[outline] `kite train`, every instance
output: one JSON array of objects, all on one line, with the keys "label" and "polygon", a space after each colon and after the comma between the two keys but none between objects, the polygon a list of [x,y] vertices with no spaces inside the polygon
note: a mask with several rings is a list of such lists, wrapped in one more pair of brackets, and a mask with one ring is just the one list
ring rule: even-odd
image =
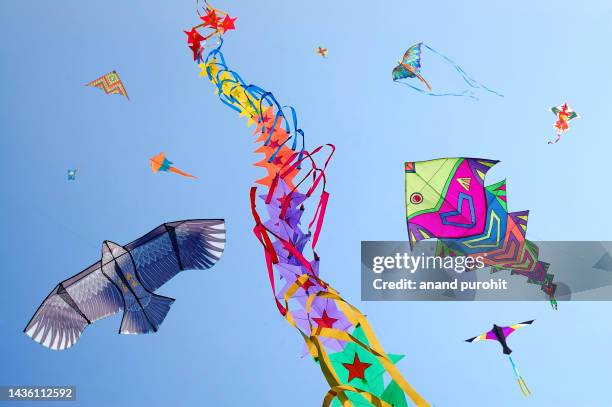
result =
[{"label": "kite train", "polygon": [[[392,71],[392,77],[394,82],[401,83],[421,93],[431,96],[466,96],[474,99],[478,99],[473,91],[481,89],[501,97],[504,96],[481,84],[469,76],[462,68],[449,58],[423,43],[420,42],[409,47],[404,54],[402,59]],[[434,93],[431,85],[424,77],[421,72],[422,67],[421,62],[422,47],[423,47],[442,59],[445,63],[451,65],[464,82],[470,87],[460,92],[452,92]],[[416,77],[426,88],[426,90],[413,85],[409,82],[398,82],[404,79],[411,79]]]},{"label": "kite train", "polygon": [[489,331],[476,337],[471,338],[466,340],[466,342],[474,342],[484,340],[494,340],[499,342],[502,348],[504,354],[508,355],[511,364],[519,385],[524,396],[528,396],[531,393],[510,355],[513,351],[507,346],[506,339],[510,334],[523,327],[532,324],[535,320],[531,320],[509,326],[503,327],[494,324],[492,329]]},{"label": "kite train", "polygon": [[529,211],[508,212],[507,203],[506,180],[485,187],[484,180],[486,173],[499,161],[471,158],[442,158],[427,161],[405,162],[406,190],[406,211],[409,240],[412,248],[418,241],[430,238],[437,238],[437,256],[467,256],[475,258],[480,257],[491,272],[510,270],[512,274],[519,274],[525,276],[529,283],[539,285],[549,298],[552,306],[556,309],[554,276],[548,272],[549,264],[539,260],[539,250],[537,246],[525,238]]},{"label": "kite train", "polygon": [[170,161],[166,158],[163,152],[151,158],[150,159],[151,170],[155,173],[159,172],[157,171],[171,172],[190,178],[198,178],[194,176],[172,166],[173,162]]},{"label": "kite train", "polygon": [[40,306],[24,330],[27,335],[44,346],[54,350],[61,350],[72,347],[87,326],[98,320],[123,310],[123,315],[119,334],[143,334],[157,331],[175,299],[154,294],[157,289],[183,270],[210,268],[220,259],[225,246],[225,225],[223,220],[187,220],[163,224],[140,238],[124,246],[108,241],[103,242],[101,259],[78,274],[58,284]]},{"label": "kite train", "polygon": [[121,80],[118,73],[116,71],[112,71],[92,81],[85,85],[97,88],[103,91],[107,94],[118,94],[124,96],[129,100],[129,97]]},{"label": "kite train", "polygon": [[[262,245],[269,280],[277,308],[291,326],[298,330],[306,345],[306,351],[321,370],[330,388],[323,400],[322,406],[358,406],[400,407],[407,406],[406,396],[418,406],[430,406],[401,375],[395,364],[402,356],[385,353],[365,316],[345,300],[319,276],[320,259],[315,250],[322,227],[328,201],[326,169],[336,148],[330,144],[309,150],[304,149],[304,132],[298,127],[296,111],[292,107],[281,105],[271,93],[256,85],[249,85],[234,71],[229,68],[221,50],[224,32],[214,23],[206,22],[193,28],[190,32],[206,29],[210,34],[198,33],[203,38],[218,36],[218,46],[210,51],[200,64],[200,75],[209,79],[222,103],[247,119],[249,125],[255,125],[255,141],[260,145],[255,151],[264,156],[256,165],[267,171],[264,177],[255,182],[264,188],[252,187],[250,193],[251,212],[255,222],[253,232]],[[206,4],[204,12],[208,22],[229,19],[228,15]],[[304,221],[306,206],[312,202],[313,206],[312,219]]]},{"label": "kite train", "polygon": [[557,138],[553,141],[549,141],[548,144],[555,144],[560,141],[562,134],[569,130],[569,121],[575,118],[580,118],[579,114],[574,111],[565,103],[562,105],[549,108],[551,112],[557,116],[557,120],[553,126],[557,132]]}]

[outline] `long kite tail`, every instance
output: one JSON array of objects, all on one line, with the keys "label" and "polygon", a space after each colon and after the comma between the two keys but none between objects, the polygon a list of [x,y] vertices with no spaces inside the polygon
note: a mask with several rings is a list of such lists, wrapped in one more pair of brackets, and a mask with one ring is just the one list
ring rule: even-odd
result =
[{"label": "long kite tail", "polygon": [[557,133],[557,138],[553,141],[548,141],[548,143],[549,145],[558,143],[560,141],[561,137],[561,133],[559,133],[561,132]]},{"label": "long kite tail", "polygon": [[167,171],[172,172],[181,175],[185,177],[192,178],[198,178],[195,176],[190,174],[183,171],[179,169],[174,167],[170,167]]},{"label": "long kite tail", "polygon": [[[379,407],[406,406],[406,395],[416,406],[430,406],[404,378],[394,364],[399,356],[385,353],[364,315],[338,295],[337,291],[319,277],[319,258],[315,251],[329,196],[325,189],[326,177],[325,171],[335,149],[331,143],[308,151],[304,147],[304,134],[297,124],[297,113],[292,107],[281,105],[271,93],[255,85],[249,85],[235,72],[229,68],[221,51],[223,31],[211,26],[219,36],[219,45],[208,53],[200,65],[201,74],[213,84],[222,103],[248,119],[248,125],[256,124],[255,138],[260,144],[256,152],[265,156],[254,165],[264,168],[268,174],[255,182],[263,187],[263,193],[252,187],[250,197],[252,215],[255,221],[254,234],[262,244],[268,276],[277,308],[291,326],[298,330],[306,344],[307,351],[318,364],[330,388],[323,401],[323,407],[339,402],[344,407],[367,404]],[[371,380],[348,380],[348,363],[338,363],[339,358],[348,362],[367,358],[372,372]],[[315,209],[310,222],[301,220],[307,203],[312,202]],[[207,11],[226,14],[207,5]],[[265,209],[260,211],[256,204],[262,201]],[[383,380],[382,372],[386,372],[388,381]],[[320,158],[327,149],[329,154]]]},{"label": "long kite tail", "polygon": [[526,383],[517,368],[511,356],[509,356],[509,360],[511,364],[519,385],[524,396],[527,396],[531,394],[531,392],[527,386]]}]

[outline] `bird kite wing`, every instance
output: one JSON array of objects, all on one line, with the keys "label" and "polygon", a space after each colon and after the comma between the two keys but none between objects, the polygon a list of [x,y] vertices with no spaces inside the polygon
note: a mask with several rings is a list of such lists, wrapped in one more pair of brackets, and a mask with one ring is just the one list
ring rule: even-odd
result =
[{"label": "bird kite wing", "polygon": [[466,340],[466,342],[475,342],[483,340],[498,340],[492,330],[487,332],[480,335]]},{"label": "bird kite wing", "polygon": [[[517,330],[525,326],[532,324],[535,320],[531,320],[504,327],[500,327],[503,337],[506,338],[512,333]],[[487,332],[475,337],[466,340],[466,342],[475,342],[483,340],[494,340],[499,341],[493,330]]]},{"label": "bird kite wing", "polygon": [[418,73],[421,67],[420,59],[421,61],[421,49],[422,41],[410,47],[404,54],[402,62],[405,64],[409,65],[414,68]]},{"label": "bird kite wing", "polygon": [[53,290],[40,306],[24,330],[24,332],[34,340],[44,346],[54,350],[61,350],[71,347],[79,338],[85,327],[95,321],[113,314],[123,309],[124,304],[122,296],[117,287],[102,273],[99,261],[80,273],[61,283]]},{"label": "bird kite wing", "polygon": [[511,325],[506,327],[502,327],[502,330],[504,337],[507,337],[512,333],[519,329],[528,325],[531,325],[534,321],[535,320],[531,320],[527,321]]},{"label": "bird kite wing", "polygon": [[224,220],[195,220],[167,223],[160,226],[138,239],[126,245],[125,249],[130,253],[134,261],[139,279],[147,290],[153,292],[181,271],[188,269],[206,269],[212,267],[219,259],[224,249],[225,241],[225,227]]}]

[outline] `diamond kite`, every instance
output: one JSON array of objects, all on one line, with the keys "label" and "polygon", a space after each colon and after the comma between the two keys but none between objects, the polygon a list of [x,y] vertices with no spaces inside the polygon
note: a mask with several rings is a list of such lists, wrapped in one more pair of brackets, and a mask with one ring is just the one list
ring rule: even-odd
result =
[{"label": "diamond kite", "polygon": [[119,334],[143,334],[157,331],[175,299],[153,293],[182,270],[208,269],[216,263],[223,253],[225,242],[225,224],[222,219],[214,220],[189,220],[165,223],[136,240],[124,246],[108,241],[103,242],[101,259],[78,274],[60,283],[44,300],[24,330],[27,335],[44,346],[54,350],[64,350],[74,345],[86,327],[96,321],[119,312],[124,311]]},{"label": "diamond kite", "polygon": [[167,172],[171,172],[190,178],[198,178],[194,176],[185,172],[177,168],[172,166],[173,162],[169,161],[165,156],[165,153],[162,152],[157,155],[151,158],[150,159],[151,170],[155,173],[159,171]]},{"label": "diamond kite", "polygon": [[504,354],[508,355],[510,361],[514,372],[523,395],[527,396],[531,393],[510,355],[512,351],[508,346],[506,342],[506,338],[515,331],[521,328],[532,324],[535,320],[531,320],[509,326],[501,327],[495,324],[491,330],[478,336],[466,340],[466,342],[474,342],[484,340],[494,340],[499,342],[502,348]]},{"label": "diamond kite", "polygon": [[562,105],[549,108],[551,112],[556,115],[557,119],[553,126],[557,132],[557,138],[553,141],[549,141],[548,144],[555,144],[560,141],[562,134],[569,130],[569,121],[575,118],[580,118],[580,115],[574,111],[565,103]]},{"label": "diamond kite", "polygon": [[129,97],[121,80],[118,73],[116,71],[112,71],[92,81],[84,86],[88,86],[95,87],[103,91],[107,94],[117,94],[125,96],[129,101]]}]

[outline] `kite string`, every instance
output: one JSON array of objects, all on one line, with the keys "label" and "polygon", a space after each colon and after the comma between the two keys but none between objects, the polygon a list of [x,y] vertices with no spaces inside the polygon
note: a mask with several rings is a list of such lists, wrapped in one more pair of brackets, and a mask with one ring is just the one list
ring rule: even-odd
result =
[{"label": "kite string", "polygon": [[468,75],[459,65],[449,58],[443,54],[439,52],[427,45],[428,44],[422,43],[425,47],[437,55],[441,57],[454,67],[457,72],[461,75],[463,79],[470,87],[475,88],[481,88],[500,97],[504,97],[505,96],[495,91],[480,83]]}]

